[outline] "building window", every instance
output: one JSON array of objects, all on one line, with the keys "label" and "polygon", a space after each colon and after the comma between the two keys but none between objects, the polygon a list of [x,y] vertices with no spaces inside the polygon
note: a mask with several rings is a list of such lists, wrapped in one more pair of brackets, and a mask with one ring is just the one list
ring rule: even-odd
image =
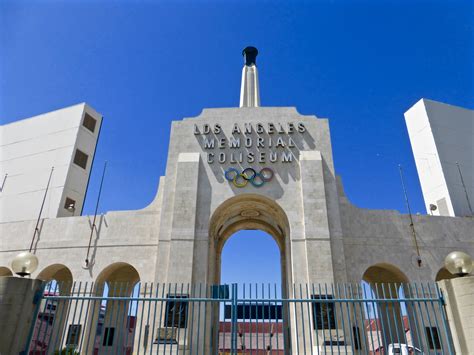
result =
[{"label": "building window", "polygon": [[[166,327],[173,327],[184,328],[186,327],[187,313],[188,302],[182,301],[167,300],[166,304],[166,308],[165,321]],[[179,299],[188,298],[188,295],[172,295],[168,294],[166,298],[174,298]]]},{"label": "building window", "polygon": [[87,165],[88,155],[78,149],[76,149],[76,152],[74,158],[74,164],[75,164],[83,168],[84,169],[86,169]]},{"label": "building window", "polygon": [[83,121],[83,126],[89,130],[93,133],[95,131],[96,123],[97,122],[92,116],[87,113],[85,113]]},{"label": "building window", "polygon": [[113,344],[115,329],[114,327],[106,327],[105,330],[103,341],[103,346],[112,346]]},{"label": "building window", "polygon": [[76,207],[76,201],[68,197],[66,197],[64,207],[67,210],[71,212],[74,212]]},{"label": "building window", "polygon": [[441,343],[437,327],[425,327],[426,335],[427,336],[430,349],[441,349]]},{"label": "building window", "polygon": [[80,324],[71,324],[70,326],[69,324],[68,337],[67,335],[66,345],[68,345],[77,346],[79,343],[79,339],[82,325]]},{"label": "building window", "polygon": [[[335,302],[325,301],[327,302],[312,302],[313,320],[313,329],[319,330],[322,329],[336,329],[335,312]],[[311,295],[311,299],[331,300],[333,299],[333,295]]]},{"label": "building window", "polygon": [[353,326],[353,331],[354,345],[354,349],[358,350],[361,349],[361,344],[360,331],[359,327],[355,326]]},{"label": "building window", "polygon": [[[37,318],[42,322],[47,322],[49,325],[50,327],[54,322],[54,313],[50,312],[39,312]],[[47,327],[46,325],[45,327]]]}]

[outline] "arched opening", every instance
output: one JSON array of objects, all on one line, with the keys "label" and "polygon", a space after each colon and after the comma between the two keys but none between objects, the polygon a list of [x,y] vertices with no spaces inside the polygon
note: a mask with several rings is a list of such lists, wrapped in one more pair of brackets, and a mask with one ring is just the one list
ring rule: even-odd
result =
[{"label": "arched opening", "polygon": [[289,234],[289,223],[286,214],[280,206],[274,201],[264,196],[253,194],[244,194],[229,199],[223,203],[216,209],[211,218],[209,232],[210,230],[210,262],[208,268],[209,279],[215,284],[221,284],[222,251],[227,240],[236,233],[243,230],[258,230],[266,233],[274,239],[280,251],[281,271],[281,277],[283,290],[283,294],[285,295],[287,284],[292,281],[288,279],[290,275],[288,268],[291,265],[290,260],[290,245],[288,236]]},{"label": "arched opening", "polygon": [[[287,215],[276,202],[264,196],[253,194],[244,194],[229,199],[221,204],[212,215],[210,222],[210,237],[208,274],[212,284],[219,284],[229,282],[241,282],[249,279],[249,274],[241,275],[234,269],[233,274],[222,275],[223,267],[226,271],[231,264],[238,267],[243,264],[238,255],[232,255],[232,244],[240,242],[240,247],[248,250],[240,250],[240,255],[245,252],[245,257],[254,257],[246,260],[246,267],[259,268],[263,261],[271,265],[277,265],[277,271],[261,274],[260,279],[254,274],[254,280],[262,282],[264,277],[271,277],[273,280],[267,280],[265,285],[238,285],[238,297],[242,299],[261,298],[271,299],[286,298],[288,294],[288,287],[291,282],[290,242],[288,238],[290,231]],[[259,332],[273,333],[273,342],[278,343],[275,339],[279,338],[279,349],[288,349],[289,333],[282,331],[289,328],[288,324],[289,314],[286,305],[276,302],[271,305],[280,310],[273,315],[264,316],[264,303],[246,304],[244,300],[239,306],[242,310],[242,317],[237,320],[237,326],[239,330],[239,338],[243,344],[245,338],[257,338]],[[226,330],[229,319],[216,316],[213,320],[216,330],[220,329],[219,334],[215,334],[216,347],[224,353],[228,350],[228,346]],[[257,248],[255,238],[273,251],[269,254],[256,251],[252,248]],[[244,243],[250,238],[254,238],[254,243]],[[267,281],[276,281],[270,286]],[[231,246],[227,254],[227,245]],[[264,260],[265,256],[273,260]],[[245,349],[251,353],[253,349]],[[278,350],[274,346],[271,350]],[[270,307],[267,302],[266,309]],[[218,321],[222,322],[217,326]]]},{"label": "arched opening", "polygon": [[363,274],[363,280],[370,284],[381,283],[408,283],[408,278],[400,269],[393,265],[385,263],[380,263],[369,267]]},{"label": "arched opening", "polygon": [[[274,285],[281,291],[281,253],[280,249],[272,236],[267,233],[260,230],[240,230],[232,235],[225,243],[221,255],[221,284],[229,284],[236,283],[240,285],[270,284],[273,291]],[[242,295],[243,289],[239,290]],[[246,290],[249,295],[249,288]]]},{"label": "arched opening", "polygon": [[7,267],[0,267],[0,277],[11,276],[13,276],[13,274],[11,270]]},{"label": "arched opening", "polygon": [[[386,352],[389,344],[400,343],[414,346],[414,329],[410,329],[413,319],[409,320],[409,313],[406,308],[412,306],[400,300],[402,300],[409,296],[410,292],[408,285],[408,278],[400,269],[393,265],[385,263],[379,263],[368,268],[363,275],[361,286],[362,297],[367,300],[374,300],[374,302],[365,302],[364,315],[366,319],[363,325],[365,340],[369,348],[376,352]],[[379,301],[385,299],[390,299],[394,301]]]},{"label": "arched opening", "polygon": [[[138,282],[141,280],[137,270],[130,264],[123,262],[117,262],[106,267],[97,277],[94,291],[96,295],[99,295],[105,297],[127,297],[133,295],[138,287]],[[103,302],[105,308],[106,303]]]},{"label": "arched opening", "polygon": [[45,268],[38,274],[37,279],[43,280],[48,282],[44,292],[54,292],[62,295],[66,295],[70,294],[71,289],[73,281],[73,277],[71,271],[65,265],[61,264],[53,264]]},{"label": "arched opening", "polygon": [[[40,306],[32,339],[31,348],[39,353],[48,349],[58,350],[68,346],[77,340],[73,333],[81,327],[84,320],[79,316],[73,319],[70,310],[73,306],[71,300],[48,298],[42,300]],[[47,282],[44,289],[44,294],[48,296],[67,296],[74,294],[73,285],[73,277],[69,268],[62,264],[54,264],[46,267],[38,274],[37,278]]]},{"label": "arched opening", "polygon": [[438,271],[437,275],[436,273],[435,281],[438,281],[450,279],[457,277],[457,276],[451,273],[444,267],[443,267]]},{"label": "arched opening", "polygon": [[89,311],[91,315],[89,319],[89,325],[90,333],[86,336],[93,339],[87,341],[88,353],[100,353],[104,352],[119,353],[131,353],[138,309],[138,302],[125,299],[107,299],[111,297],[119,298],[126,297],[138,297],[140,276],[138,272],[132,265],[122,262],[117,262],[106,267],[97,277],[94,289],[94,295],[104,297],[100,302],[96,302],[90,307]]}]

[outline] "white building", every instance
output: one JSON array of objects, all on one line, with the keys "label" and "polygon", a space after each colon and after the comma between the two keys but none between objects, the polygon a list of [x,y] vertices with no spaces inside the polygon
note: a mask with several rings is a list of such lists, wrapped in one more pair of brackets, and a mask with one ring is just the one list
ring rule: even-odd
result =
[{"label": "white building", "polygon": [[[436,215],[449,216],[472,216],[474,205],[474,111],[426,99],[421,99],[405,113],[405,118],[414,155],[427,211]],[[436,210],[430,210],[430,205],[436,206]]]},{"label": "white building", "polygon": [[52,168],[54,168],[42,215],[43,219],[77,215],[81,214],[98,137],[101,125],[102,116],[86,104],[83,103],[12,123],[0,126],[0,223],[37,219],[40,210]]}]

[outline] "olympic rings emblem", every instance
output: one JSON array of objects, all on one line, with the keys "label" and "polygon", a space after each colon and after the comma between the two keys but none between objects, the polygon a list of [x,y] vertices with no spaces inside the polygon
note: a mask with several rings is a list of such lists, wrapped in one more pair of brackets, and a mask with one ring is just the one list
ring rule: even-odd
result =
[{"label": "olympic rings emblem", "polygon": [[224,174],[226,180],[232,182],[234,186],[238,188],[242,188],[246,186],[249,182],[255,187],[259,187],[263,186],[266,182],[271,181],[274,175],[273,170],[267,167],[262,169],[258,172],[252,168],[246,168],[240,173],[238,169],[230,167],[226,170]]}]

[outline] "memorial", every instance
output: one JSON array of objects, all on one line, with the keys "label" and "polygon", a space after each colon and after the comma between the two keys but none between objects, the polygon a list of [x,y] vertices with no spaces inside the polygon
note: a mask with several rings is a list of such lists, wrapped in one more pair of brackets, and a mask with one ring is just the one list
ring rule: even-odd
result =
[{"label": "memorial", "polygon": [[[92,236],[90,265],[85,269],[84,264],[91,229],[92,216],[46,218],[41,225],[41,235],[34,250],[39,260],[39,270],[31,276],[49,277],[59,274],[70,280],[99,281],[113,278],[122,280],[219,284],[221,251],[227,239],[240,229],[260,229],[272,235],[280,248],[283,286],[295,283],[358,281],[367,278],[383,281],[401,281],[434,280],[443,268],[443,259],[450,251],[460,249],[474,256],[474,246],[472,241],[473,219],[417,215],[413,218],[422,264],[418,265],[409,216],[388,210],[369,210],[356,207],[345,196],[342,182],[334,168],[328,119],[301,115],[293,107],[260,107],[256,57],[257,51],[251,48],[244,51],[245,64],[242,73],[241,108],[204,109],[198,117],[186,118],[172,123],[166,173],[160,180],[156,197],[150,205],[141,210],[109,212],[98,218],[97,227]],[[28,249],[35,220],[0,224],[2,239],[0,262],[6,273],[10,263],[20,250]],[[371,274],[371,266],[385,271]]]},{"label": "memorial", "polygon": [[[370,210],[355,207],[345,195],[342,182],[335,172],[328,119],[299,114],[294,107],[261,107],[256,66],[256,49],[251,47],[244,50],[245,64],[243,68],[240,107],[230,108],[204,109],[198,117],[186,118],[172,122],[165,177],[161,177],[154,202],[142,209],[133,211],[111,211],[99,217],[92,234],[90,258],[85,263],[92,223],[92,216],[67,217],[44,219],[33,251],[39,259],[39,268],[31,277],[62,282],[125,282],[128,286],[118,296],[131,294],[133,285],[140,281],[163,283],[218,285],[220,281],[222,248],[230,236],[242,229],[259,229],[271,235],[279,246],[283,298],[291,296],[293,284],[328,284],[366,281],[373,283],[399,283],[435,280],[451,277],[442,264],[448,252],[459,250],[474,256],[474,218],[419,215],[412,216],[389,210]],[[19,251],[27,250],[35,224],[33,220],[0,224],[1,243],[0,264],[3,274],[11,273],[8,266]],[[159,330],[146,338],[158,342],[174,337],[185,324],[182,316],[168,321],[171,330]],[[169,301],[165,313],[172,309],[186,310],[184,301]],[[313,312],[332,313],[332,307],[314,306]],[[333,297],[314,292],[309,298]],[[326,321],[321,319],[319,325],[336,322],[332,316]],[[289,314],[289,322],[292,332],[295,314]],[[172,297],[189,297],[185,291]],[[103,325],[106,330],[109,319],[105,316]]]}]

